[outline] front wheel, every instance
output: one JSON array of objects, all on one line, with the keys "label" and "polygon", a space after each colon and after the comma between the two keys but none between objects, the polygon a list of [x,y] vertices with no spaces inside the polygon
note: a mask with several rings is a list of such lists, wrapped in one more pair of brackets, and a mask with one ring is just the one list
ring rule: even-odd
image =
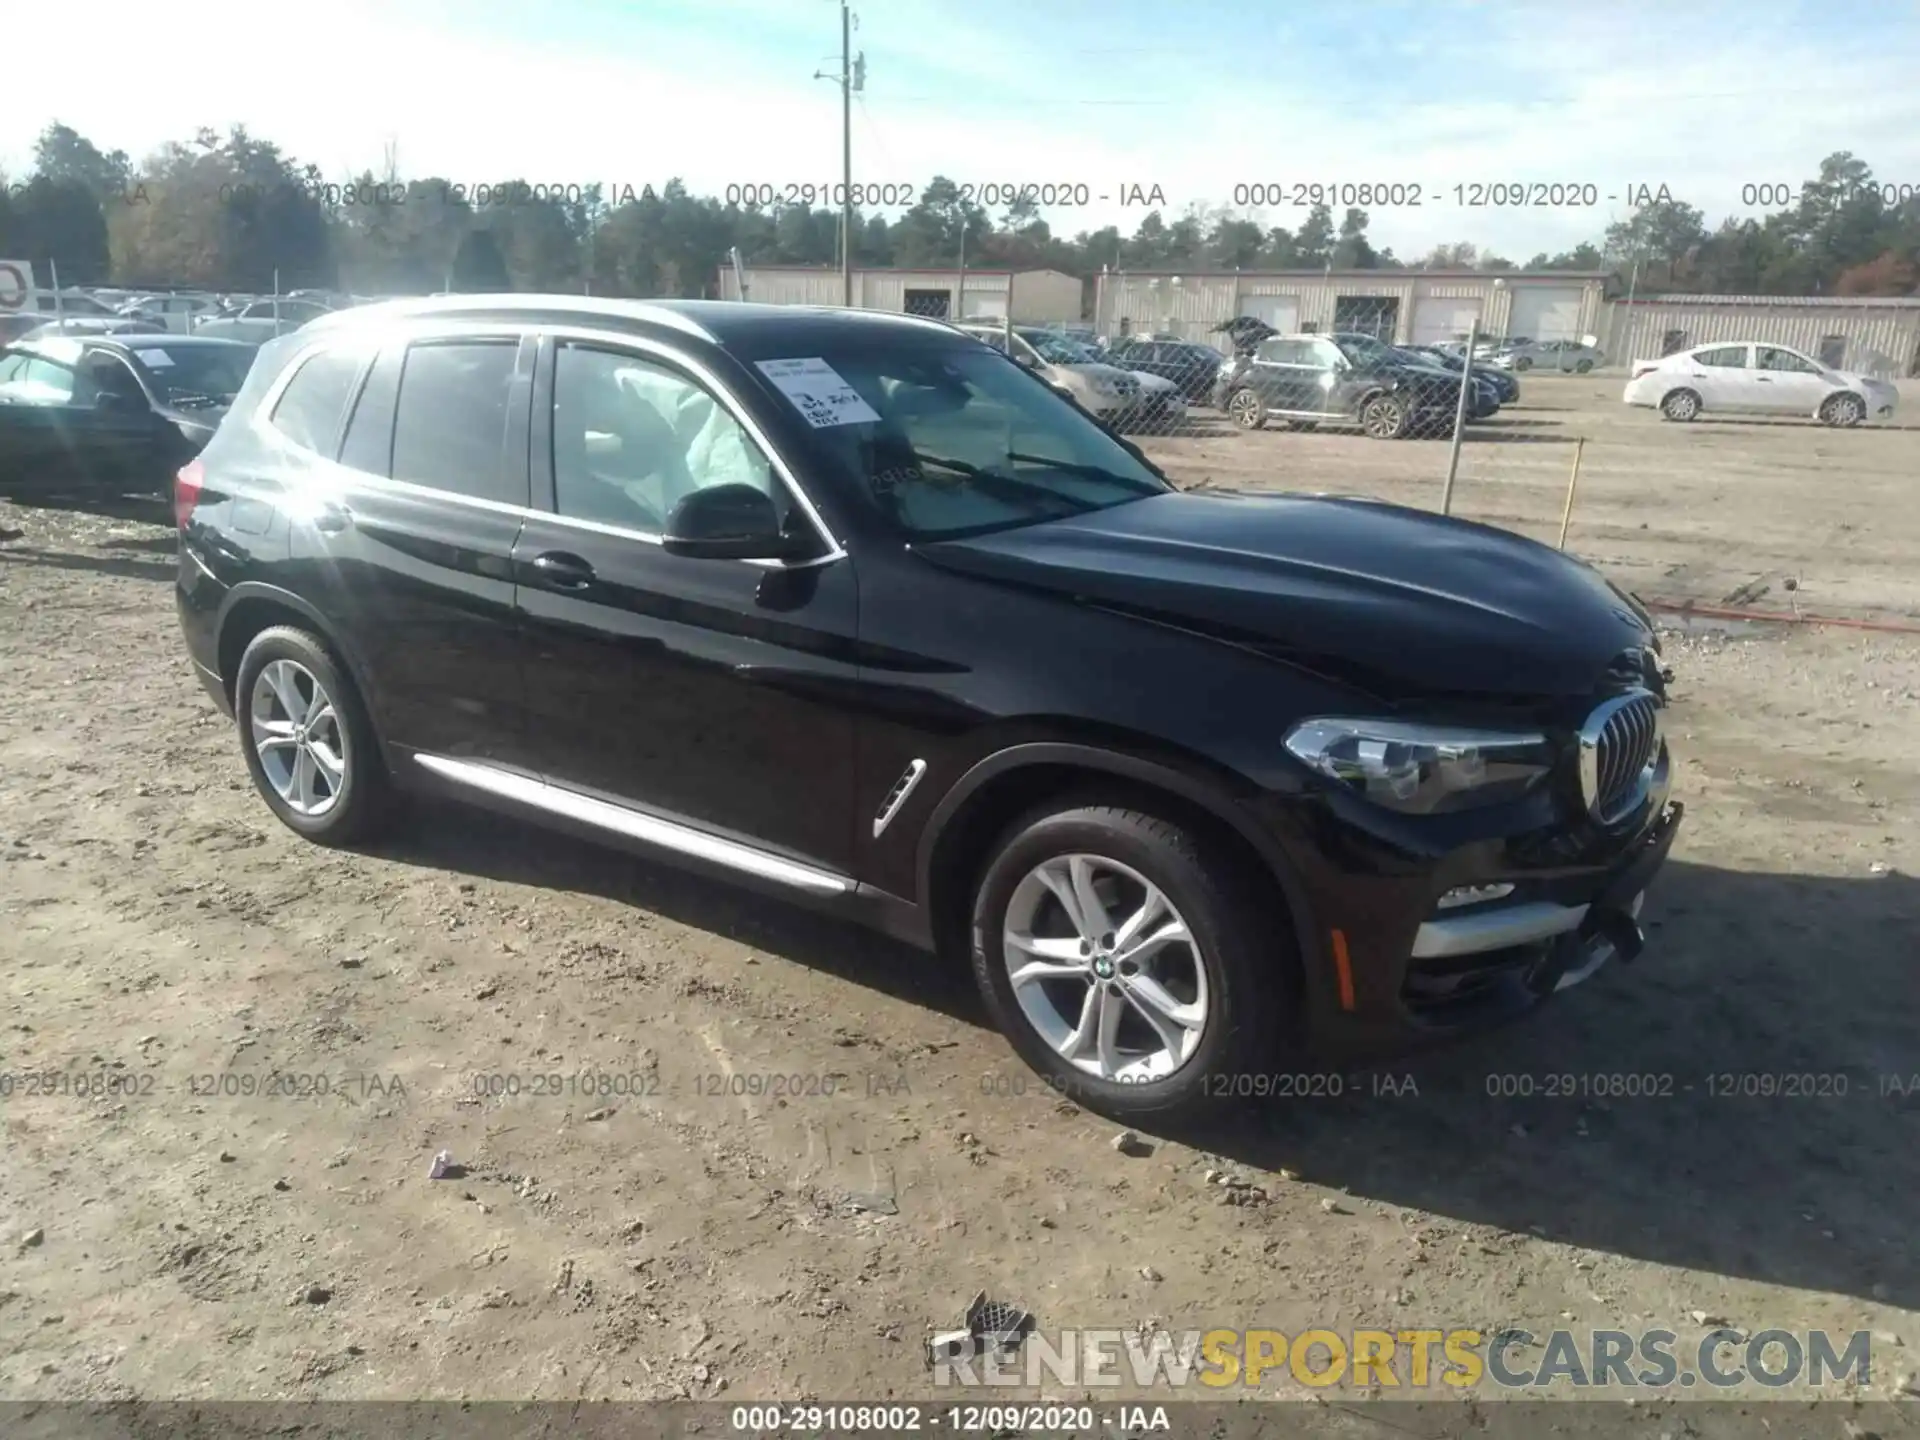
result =
[{"label": "front wheel", "polygon": [[1249,388],[1242,387],[1234,391],[1227,399],[1227,413],[1235,425],[1244,430],[1257,430],[1263,428],[1267,422],[1268,414],[1265,401],[1257,392]]},{"label": "front wheel", "polygon": [[1865,405],[1859,397],[1850,393],[1832,395],[1821,406],[1819,417],[1826,425],[1837,427],[1850,427],[1859,425],[1865,418]]},{"label": "front wheel", "polygon": [[1518,357],[1512,361],[1512,368],[1517,371],[1523,372],[1531,368],[1533,363],[1529,358],[1523,357]]},{"label": "front wheel", "polygon": [[1198,1118],[1209,1101],[1233,1095],[1233,1077],[1253,1073],[1284,1041],[1283,1020],[1298,1013],[1297,967],[1280,918],[1259,902],[1252,877],[1179,825],[1136,809],[1091,803],[1032,814],[1014,827],[988,863],[972,908],[973,966],[982,995],[1011,1046],[1052,1087],[1091,1109],[1123,1121],[1164,1122]]},{"label": "front wheel", "polygon": [[1361,409],[1361,423],[1364,433],[1374,439],[1398,439],[1404,437],[1411,422],[1411,408],[1402,397],[1390,394],[1382,394],[1370,398]]},{"label": "front wheel", "polygon": [[1594,362],[1589,359],[1582,359],[1575,363],[1575,372],[1581,374],[1588,374],[1594,367]]}]

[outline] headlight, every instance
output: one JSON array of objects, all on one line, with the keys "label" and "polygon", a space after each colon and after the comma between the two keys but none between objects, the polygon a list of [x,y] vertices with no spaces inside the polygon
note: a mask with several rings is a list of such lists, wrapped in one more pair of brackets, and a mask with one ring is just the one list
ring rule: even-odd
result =
[{"label": "headlight", "polygon": [[1553,766],[1548,740],[1541,734],[1486,731],[1371,719],[1313,719],[1298,724],[1284,739],[1288,751],[1316,772],[1336,780],[1373,802],[1402,813],[1421,814],[1444,812],[1519,798],[1541,780]]},{"label": "headlight", "polygon": [[1089,381],[1090,387],[1095,394],[1101,397],[1110,399],[1119,397],[1121,393],[1118,383],[1109,377],[1105,376],[1092,376]]}]

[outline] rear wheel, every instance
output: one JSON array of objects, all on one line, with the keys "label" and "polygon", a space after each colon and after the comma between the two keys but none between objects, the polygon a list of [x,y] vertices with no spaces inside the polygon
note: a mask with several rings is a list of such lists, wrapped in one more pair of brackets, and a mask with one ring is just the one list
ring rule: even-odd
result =
[{"label": "rear wheel", "polygon": [[1363,432],[1373,439],[1398,439],[1404,437],[1410,425],[1412,413],[1410,407],[1402,397],[1390,394],[1381,394],[1371,398],[1363,405],[1360,418]]},{"label": "rear wheel", "polygon": [[262,797],[284,825],[307,838],[326,845],[346,845],[372,837],[391,811],[390,784],[372,725],[350,680],[318,637],[290,625],[265,629],[248,644],[235,675],[234,710],[248,770]]},{"label": "rear wheel", "polygon": [[1822,404],[1818,417],[1829,426],[1848,427],[1859,425],[1865,419],[1866,407],[1860,397],[1851,393],[1841,393],[1830,397]]},{"label": "rear wheel", "polygon": [[1252,877],[1183,827],[1135,808],[1089,803],[1031,814],[1013,828],[991,859],[976,894],[973,915],[973,962],[980,992],[1015,1051],[1056,1089],[1096,1111],[1125,1121],[1195,1119],[1208,1102],[1234,1093],[1230,1077],[1254,1070],[1282,1045],[1284,1019],[1297,1012],[1297,964],[1284,943],[1284,925],[1259,902]]},{"label": "rear wheel", "polygon": [[1250,388],[1242,387],[1234,391],[1227,399],[1227,414],[1238,427],[1247,430],[1258,430],[1265,426],[1268,416],[1266,403],[1258,393]]},{"label": "rear wheel", "polygon": [[1575,363],[1575,369],[1576,373],[1584,374],[1589,373],[1593,368],[1593,360],[1583,358]]},{"label": "rear wheel", "polygon": [[1702,409],[1701,399],[1696,392],[1684,388],[1671,391],[1660,401],[1660,409],[1664,417],[1670,421],[1687,422],[1694,420]]}]

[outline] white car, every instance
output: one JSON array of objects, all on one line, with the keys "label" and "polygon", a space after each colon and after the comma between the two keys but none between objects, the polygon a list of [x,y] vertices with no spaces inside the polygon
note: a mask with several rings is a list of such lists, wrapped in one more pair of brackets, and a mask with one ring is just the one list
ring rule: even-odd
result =
[{"label": "white car", "polygon": [[1656,408],[1670,421],[1691,421],[1702,413],[1805,415],[1833,426],[1853,426],[1869,419],[1889,419],[1897,408],[1898,392],[1892,383],[1860,374],[1832,369],[1795,350],[1777,345],[1739,343],[1701,346],[1654,361],[1637,361],[1622,397],[1626,404]]}]

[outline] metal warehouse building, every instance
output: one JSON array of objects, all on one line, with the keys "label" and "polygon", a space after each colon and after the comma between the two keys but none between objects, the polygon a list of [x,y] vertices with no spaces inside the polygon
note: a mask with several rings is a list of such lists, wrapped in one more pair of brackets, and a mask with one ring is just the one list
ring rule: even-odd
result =
[{"label": "metal warehouse building", "polygon": [[[872,268],[853,271],[853,302],[856,307],[918,314],[942,318],[1009,318],[1022,323],[1076,323],[1081,319],[1083,286],[1079,277],[1052,270],[925,270]],[[741,300],[739,278],[745,278],[746,299],[758,303],[840,306],[845,295],[840,270],[809,266],[762,265],[745,267],[738,278],[730,267],[721,267],[718,294],[724,300]]]},{"label": "metal warehouse building", "polygon": [[1799,350],[1832,367],[1897,377],[1920,374],[1920,298],[1657,295],[1614,304],[1606,353],[1618,363],[1657,358],[1708,343],[1749,341],[1777,344]]},{"label": "metal warehouse building", "polygon": [[1095,326],[1109,336],[1125,328],[1139,334],[1162,332],[1212,343],[1211,327],[1240,315],[1252,315],[1281,330],[1356,330],[1400,344],[1434,343],[1463,336],[1477,319],[1481,334],[1551,340],[1602,334],[1609,276],[1600,272],[1464,272],[1382,270],[1336,271],[1106,272],[1096,278]]}]

